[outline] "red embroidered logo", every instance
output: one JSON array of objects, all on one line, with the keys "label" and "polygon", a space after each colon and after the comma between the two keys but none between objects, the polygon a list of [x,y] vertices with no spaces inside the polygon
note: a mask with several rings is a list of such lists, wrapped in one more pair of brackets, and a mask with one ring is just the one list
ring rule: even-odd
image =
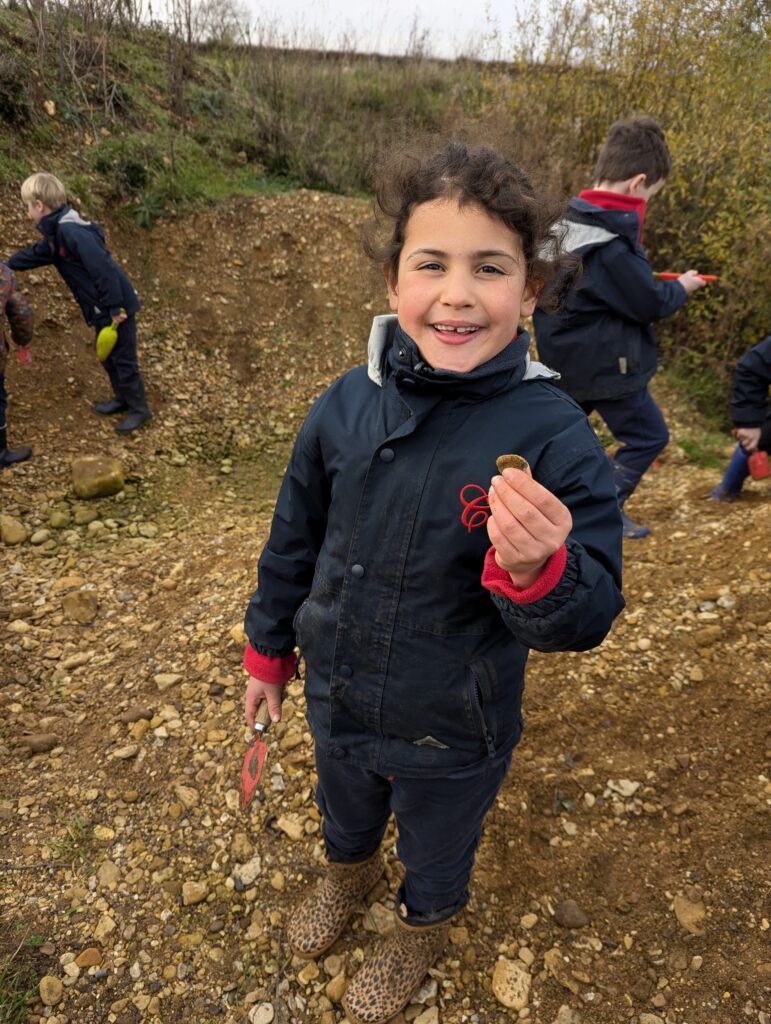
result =
[{"label": "red embroidered logo", "polygon": [[469,533],[474,529],[485,525],[491,514],[489,503],[488,493],[480,486],[475,484],[466,484],[460,489],[459,498],[463,508],[461,515],[461,522],[467,529]]}]

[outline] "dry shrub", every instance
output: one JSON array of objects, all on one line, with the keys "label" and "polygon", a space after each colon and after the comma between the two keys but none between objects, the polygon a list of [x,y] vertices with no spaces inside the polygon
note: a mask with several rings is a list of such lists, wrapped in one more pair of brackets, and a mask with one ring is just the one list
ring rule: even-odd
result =
[{"label": "dry shrub", "polygon": [[702,290],[681,315],[661,326],[664,346],[683,365],[725,375],[737,357],[771,329],[771,291],[768,286],[768,266],[771,259],[771,217],[767,200],[771,191],[768,21],[758,0],[562,0],[545,19],[535,10],[521,12],[520,38],[530,40],[528,50],[520,54],[512,75],[503,76],[492,69],[485,77],[487,109],[506,110],[525,165],[539,171],[555,191],[572,192],[589,185],[596,154],[613,120],[645,113],[657,118],[665,129],[673,160],[673,171],[666,188],[653,203],[646,224],[646,243],[655,268],[681,271],[692,267],[719,275],[719,285]]}]

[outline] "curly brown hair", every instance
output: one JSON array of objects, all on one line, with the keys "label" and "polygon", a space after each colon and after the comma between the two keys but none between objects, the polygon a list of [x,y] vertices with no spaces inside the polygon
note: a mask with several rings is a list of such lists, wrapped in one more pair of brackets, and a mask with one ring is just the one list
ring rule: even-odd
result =
[{"label": "curly brown hair", "polygon": [[526,278],[539,292],[539,307],[552,311],[560,307],[562,298],[580,275],[580,260],[562,249],[562,233],[556,225],[563,208],[536,193],[528,175],[501,153],[487,146],[471,146],[454,139],[439,150],[422,156],[413,151],[400,151],[386,159],[377,173],[375,219],[364,232],[365,253],[392,278],[396,277],[409,219],[417,206],[440,199],[454,199],[461,207],[474,204],[505,224],[520,240],[525,261]]}]

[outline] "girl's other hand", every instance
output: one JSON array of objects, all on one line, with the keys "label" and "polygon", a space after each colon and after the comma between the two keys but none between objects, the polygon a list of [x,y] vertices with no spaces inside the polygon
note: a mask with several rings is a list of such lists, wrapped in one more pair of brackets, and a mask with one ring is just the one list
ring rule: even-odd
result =
[{"label": "girl's other hand", "polygon": [[281,707],[284,695],[284,686],[266,683],[256,678],[252,677],[247,685],[245,696],[244,712],[246,721],[250,728],[254,728],[255,717],[257,709],[262,700],[266,701],[269,709],[271,721],[278,722],[281,718]]},{"label": "girl's other hand", "polygon": [[523,471],[507,468],[502,475],[492,479],[489,495],[491,515],[487,523],[488,534],[496,552],[496,563],[509,573],[515,586],[525,589],[534,584],[542,572],[547,560],[562,547],[572,527],[572,518],[568,509],[557,497]]}]

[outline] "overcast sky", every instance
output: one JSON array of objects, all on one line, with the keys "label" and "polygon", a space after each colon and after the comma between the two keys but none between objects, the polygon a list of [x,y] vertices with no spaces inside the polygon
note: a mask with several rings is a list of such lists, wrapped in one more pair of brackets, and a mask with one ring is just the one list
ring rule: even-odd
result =
[{"label": "overcast sky", "polygon": [[295,34],[314,47],[336,48],[354,46],[359,52],[405,53],[416,37],[430,55],[452,58],[462,55],[511,58],[514,54],[513,44],[515,0],[490,0],[477,3],[454,0],[423,0],[418,4],[405,0],[382,0],[378,3],[359,0],[320,0],[311,4],[304,0],[281,0],[280,4],[249,0],[242,0],[254,19],[264,24],[274,25],[289,36]]}]

